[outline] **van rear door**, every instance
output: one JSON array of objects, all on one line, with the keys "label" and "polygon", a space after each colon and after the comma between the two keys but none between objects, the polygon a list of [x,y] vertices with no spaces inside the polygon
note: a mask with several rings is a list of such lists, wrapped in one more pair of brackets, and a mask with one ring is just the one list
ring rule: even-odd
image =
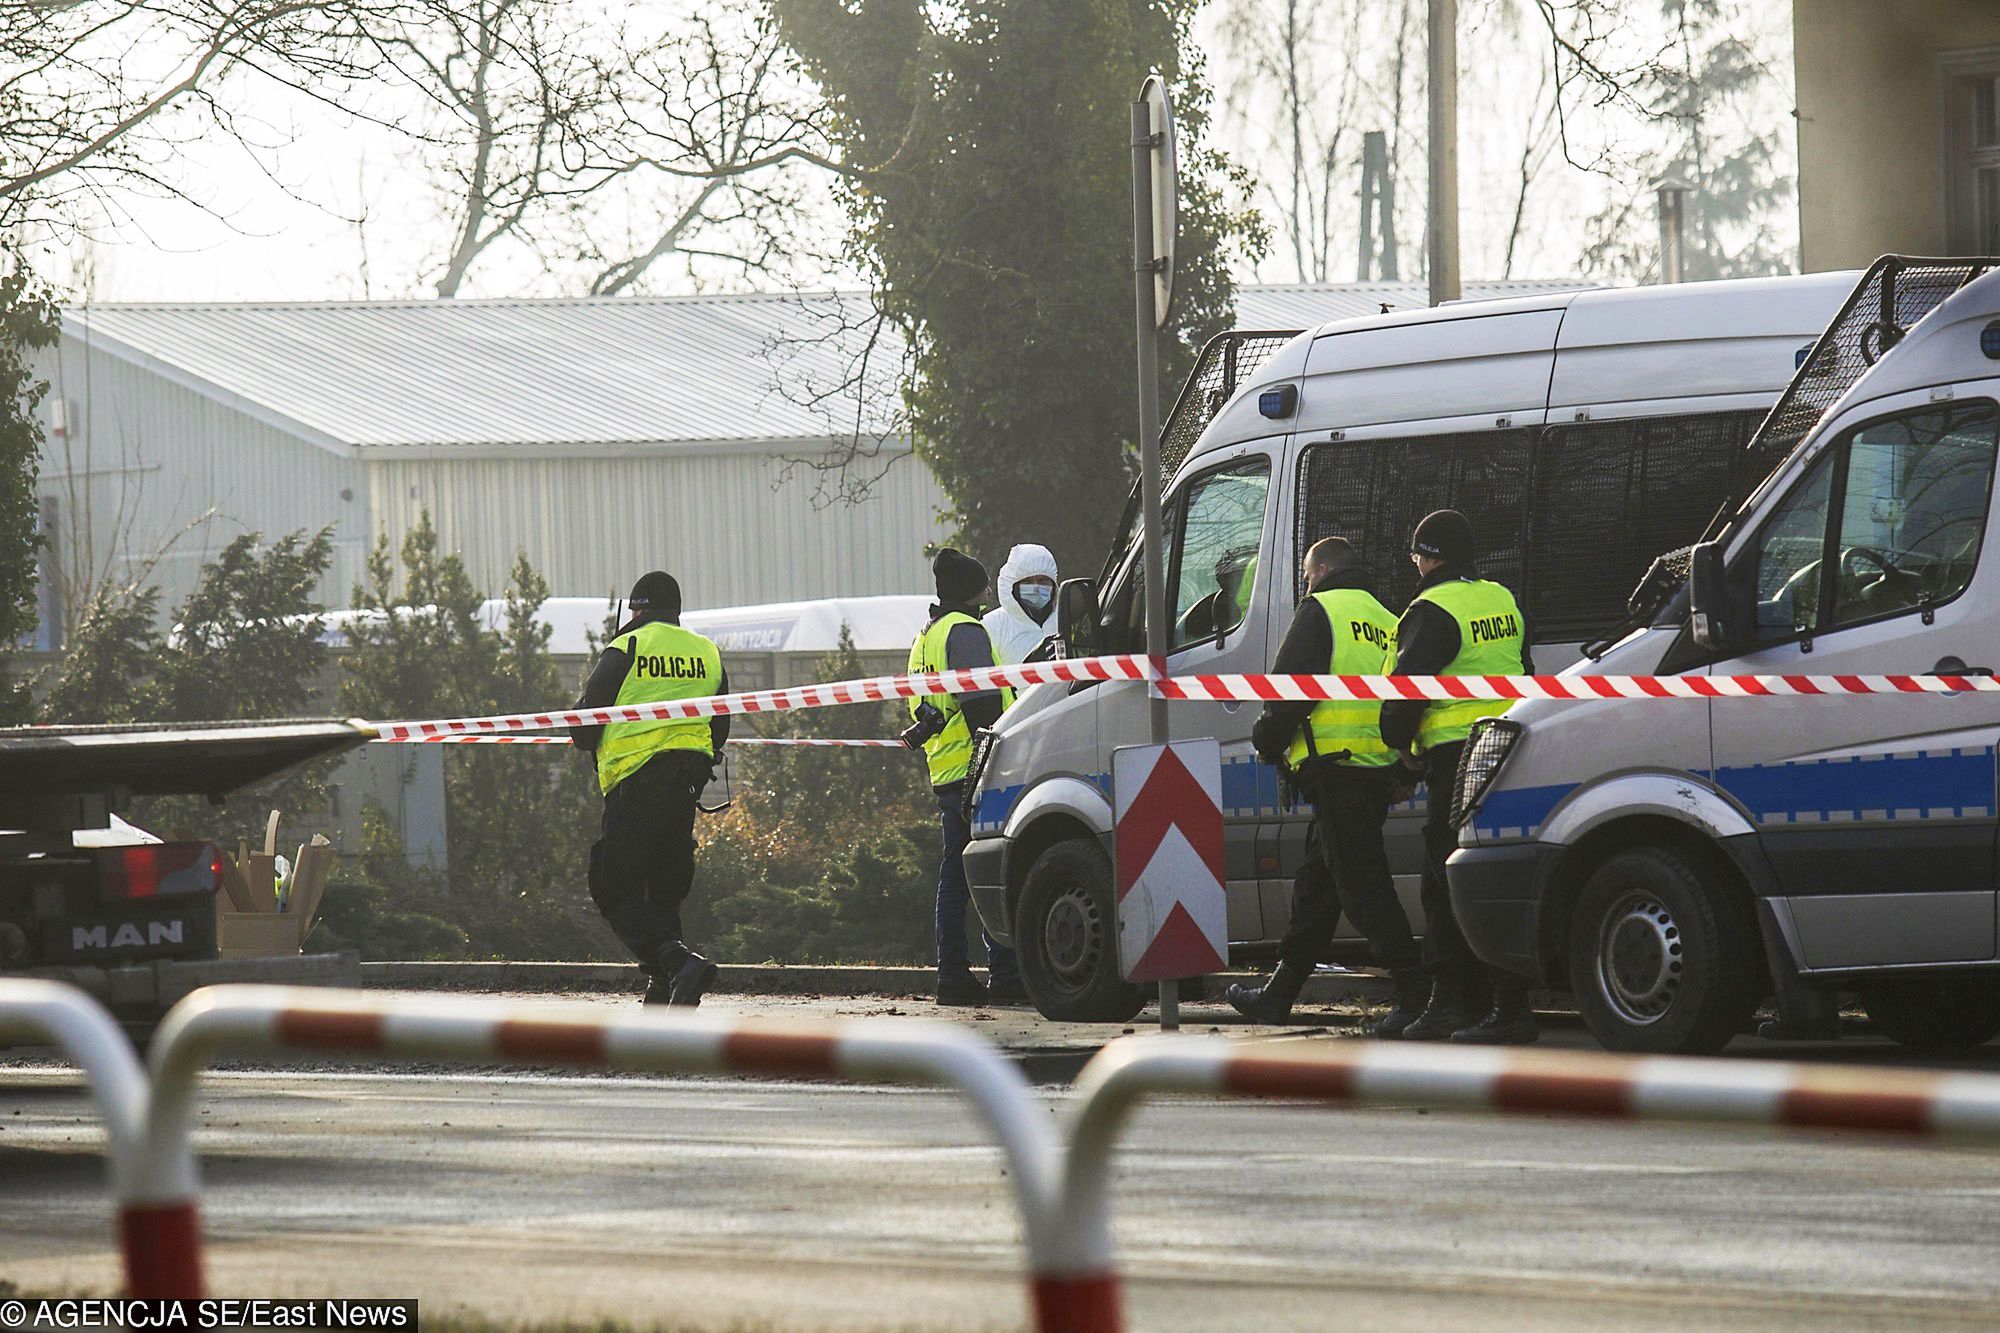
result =
[{"label": "van rear door", "polygon": [[[1806,967],[1817,970],[1986,960],[1996,957],[1996,741],[2000,741],[2000,695],[1973,693],[1954,697],[1845,696],[1792,702],[1716,701],[1711,710],[1716,781],[1754,820],[1796,927]],[[1901,674],[2000,668],[2000,577],[1987,550],[2000,406],[1990,399],[1931,400],[1908,394],[1839,436],[1796,480],[1731,563],[1732,578],[1756,594],[1755,649],[1714,668],[1718,674]]]}]

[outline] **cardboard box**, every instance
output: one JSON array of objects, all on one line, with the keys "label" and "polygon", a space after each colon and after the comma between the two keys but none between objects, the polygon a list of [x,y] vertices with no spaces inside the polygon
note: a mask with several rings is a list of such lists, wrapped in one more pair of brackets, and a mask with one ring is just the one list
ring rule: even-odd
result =
[{"label": "cardboard box", "polygon": [[263,852],[254,853],[240,845],[236,862],[224,854],[224,892],[216,898],[221,959],[275,957],[299,954],[316,918],[336,858],[326,838],[316,834],[311,843],[298,848],[281,898],[276,881],[276,841],[279,812],[272,811]]}]

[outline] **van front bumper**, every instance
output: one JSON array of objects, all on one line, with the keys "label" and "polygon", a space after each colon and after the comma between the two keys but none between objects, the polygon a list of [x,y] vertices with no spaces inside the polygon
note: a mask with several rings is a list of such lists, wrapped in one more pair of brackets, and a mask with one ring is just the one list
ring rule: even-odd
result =
[{"label": "van front bumper", "polygon": [[1454,914],[1473,952],[1486,964],[1543,982],[1549,975],[1540,949],[1539,906],[1562,847],[1536,843],[1513,843],[1495,846],[1459,848],[1447,860],[1447,874]]},{"label": "van front bumper", "polygon": [[1009,840],[1003,837],[971,840],[963,853],[962,862],[974,905],[986,934],[1002,946],[1013,947],[1011,924],[1008,918],[1007,891],[1007,859],[1010,848]]}]

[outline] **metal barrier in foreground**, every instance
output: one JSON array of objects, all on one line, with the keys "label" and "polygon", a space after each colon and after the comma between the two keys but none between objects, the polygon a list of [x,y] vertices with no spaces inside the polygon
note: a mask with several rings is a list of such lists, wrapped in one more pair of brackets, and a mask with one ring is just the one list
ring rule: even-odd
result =
[{"label": "metal barrier in foreground", "polygon": [[75,987],[46,979],[0,978],[0,1043],[54,1043],[80,1068],[106,1126],[111,1190],[117,1204],[120,1245],[127,1289],[133,1296],[200,1295],[198,1283],[190,1289],[183,1279],[197,1231],[192,1191],[161,1193],[150,1189],[145,1161],[146,1077],[122,1028],[97,1001]]},{"label": "metal barrier in foreground", "polygon": [[[456,1059],[604,1070],[739,1075],[946,1087],[968,1099],[1002,1149],[1023,1221],[1037,1329],[1045,1333],[1081,1333],[1116,1326],[1102,1322],[1101,1295],[1062,1247],[1054,1210],[1059,1151],[1049,1118],[1022,1074],[989,1043],[952,1025],[925,1022],[763,1023],[677,1012],[391,995],[312,988],[217,986],[192,994],[167,1014],[152,1050],[153,1090],[144,1131],[162,1189],[197,1190],[196,1167],[187,1146],[197,1077],[216,1056],[282,1052],[352,1055],[380,1059]],[[201,1284],[198,1253],[184,1280],[191,1292]]]},{"label": "metal barrier in foreground", "polygon": [[1106,1308],[1115,1314],[1119,1300],[1110,1217],[1111,1150],[1133,1110],[1150,1094],[1232,1094],[1351,1104],[1425,1105],[1487,1112],[1877,1132],[1889,1135],[1952,1137],[2000,1141],[2000,1075],[1919,1072],[1714,1058],[1620,1056],[1593,1052],[1538,1051],[1347,1041],[1292,1052],[1220,1039],[1144,1036],[1114,1041],[1087,1064],[1076,1082],[1078,1098],[1059,1196],[1060,1247],[1103,1278]]}]

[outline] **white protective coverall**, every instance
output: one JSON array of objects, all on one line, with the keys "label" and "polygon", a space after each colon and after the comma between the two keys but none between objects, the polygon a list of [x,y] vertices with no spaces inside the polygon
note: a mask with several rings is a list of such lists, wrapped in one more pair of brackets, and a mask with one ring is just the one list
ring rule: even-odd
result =
[{"label": "white protective coverall", "polygon": [[1020,664],[1056,630],[1052,602],[1038,613],[1031,611],[1016,596],[1017,585],[1022,579],[1040,575],[1055,581],[1058,577],[1056,561],[1048,548],[1033,544],[1020,544],[1012,547],[994,583],[998,605],[983,617],[983,622],[1001,664]]}]

